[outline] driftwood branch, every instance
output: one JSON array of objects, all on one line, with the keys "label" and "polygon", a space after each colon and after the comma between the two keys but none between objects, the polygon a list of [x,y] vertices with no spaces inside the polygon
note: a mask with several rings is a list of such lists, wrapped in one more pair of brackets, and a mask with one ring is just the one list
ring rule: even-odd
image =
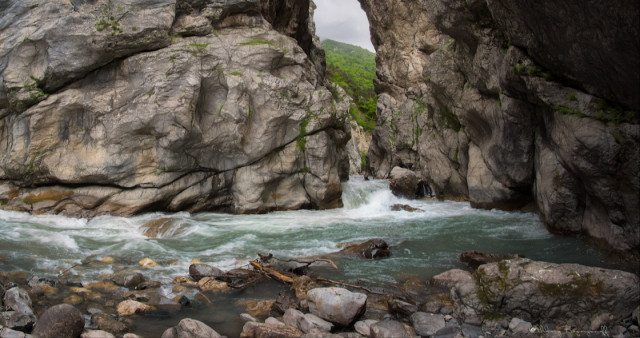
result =
[{"label": "driftwood branch", "polygon": [[251,260],[250,264],[256,269],[260,272],[272,278],[284,283],[289,284],[293,284],[293,278],[290,277],[279,272],[275,270],[264,266],[257,262]]},{"label": "driftwood branch", "polygon": [[365,287],[355,285],[331,280],[322,278],[316,278],[317,281],[327,284],[331,284],[335,285],[348,287],[357,289],[365,291],[372,294],[383,295],[387,295],[384,293],[378,292]]},{"label": "driftwood branch", "polygon": [[308,266],[316,262],[325,262],[330,264],[334,269],[338,269],[338,267],[332,260],[328,259],[324,259],[318,258],[319,259],[314,259],[309,261],[307,260],[298,260],[294,259],[282,260],[280,261],[287,262],[295,262],[303,264],[305,264]]},{"label": "driftwood branch", "polygon": [[68,268],[64,270],[59,273],[59,276],[63,276],[64,275],[72,269],[78,266],[82,265],[82,263],[79,263],[75,264]]}]

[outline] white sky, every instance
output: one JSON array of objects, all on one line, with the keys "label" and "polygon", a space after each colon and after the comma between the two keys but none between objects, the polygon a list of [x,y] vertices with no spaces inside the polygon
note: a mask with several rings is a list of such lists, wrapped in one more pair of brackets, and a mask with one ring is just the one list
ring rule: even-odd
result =
[{"label": "white sky", "polygon": [[322,41],[327,38],[338,41],[360,46],[369,50],[375,52],[370,39],[369,24],[365,14],[357,0],[313,0],[317,6],[314,17],[316,25],[316,33]]}]

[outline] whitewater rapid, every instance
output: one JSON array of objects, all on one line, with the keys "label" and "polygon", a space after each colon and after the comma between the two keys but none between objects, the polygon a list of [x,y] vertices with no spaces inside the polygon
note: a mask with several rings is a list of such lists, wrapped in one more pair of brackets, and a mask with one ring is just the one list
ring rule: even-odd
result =
[{"label": "whitewater rapid", "polygon": [[[234,215],[214,213],[152,213],[129,218],[104,216],[88,220],[52,215],[32,215],[25,213],[0,211],[0,271],[24,271],[42,276],[55,276],[67,268],[91,282],[106,273],[132,265],[147,257],[157,261],[178,260],[146,271],[150,278],[164,282],[186,274],[191,260],[197,259],[225,270],[245,266],[260,253],[271,253],[278,257],[318,256],[336,252],[338,243],[363,241],[373,238],[382,238],[392,246],[392,258],[377,261],[339,260],[341,270],[332,272],[334,278],[392,282],[399,275],[410,273],[424,279],[451,268],[464,266],[457,260],[461,252],[471,250],[506,253],[521,253],[533,259],[557,262],[570,262],[600,266],[608,266],[603,257],[594,249],[574,238],[558,237],[547,232],[535,213],[475,210],[467,203],[440,201],[406,200],[391,194],[386,180],[365,180],[361,177],[352,177],[343,187],[344,208],[319,211],[302,210],[255,215]],[[173,219],[173,229],[157,238],[146,238],[142,225],[160,218]],[[412,212],[390,210],[393,204],[407,204],[424,211]],[[117,263],[102,265],[79,264],[98,260],[107,256],[113,257]]]}]

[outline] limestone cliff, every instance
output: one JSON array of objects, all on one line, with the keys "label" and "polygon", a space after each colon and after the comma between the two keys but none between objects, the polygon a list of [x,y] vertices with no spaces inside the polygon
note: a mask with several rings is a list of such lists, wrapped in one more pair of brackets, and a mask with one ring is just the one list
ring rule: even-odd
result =
[{"label": "limestone cliff", "polygon": [[105,213],[124,215],[156,210],[175,211],[223,210],[238,213],[301,208],[328,208],[341,206],[341,181],[349,171],[344,146],[350,136],[344,122],[348,107],[335,102],[323,83],[324,58],[315,36],[311,1],[262,0],[85,0],[63,1],[11,0],[0,4],[0,209],[61,213],[76,216],[93,216]]},{"label": "limestone cliff", "polygon": [[517,209],[535,202],[549,230],[561,233],[583,233],[607,243],[614,249],[637,251],[640,247],[640,92],[640,15],[637,0],[624,0],[613,3],[597,1],[427,0],[359,0],[371,23],[372,40],[377,51],[378,120],[367,162],[372,174],[384,178],[395,165],[413,168],[430,181],[440,198],[468,199],[474,207]]}]

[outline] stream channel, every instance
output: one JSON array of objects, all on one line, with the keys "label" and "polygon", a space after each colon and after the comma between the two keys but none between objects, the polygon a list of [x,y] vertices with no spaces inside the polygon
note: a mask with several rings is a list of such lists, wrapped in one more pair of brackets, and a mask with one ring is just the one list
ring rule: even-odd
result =
[{"label": "stream channel", "polygon": [[[39,216],[15,212],[0,211],[0,272],[24,271],[31,275],[54,279],[65,269],[84,284],[97,281],[99,276],[133,266],[146,256],[158,262],[176,260],[173,264],[139,268],[148,279],[163,282],[162,292],[169,298],[176,297],[171,288],[173,278],[187,275],[191,260],[196,259],[224,270],[246,266],[261,253],[270,253],[279,258],[294,258],[323,255],[338,251],[336,244],[347,242],[361,242],[373,238],[383,238],[391,247],[391,257],[379,260],[366,260],[346,257],[334,259],[340,269],[323,268],[315,269],[314,274],[342,282],[396,283],[409,276],[426,282],[434,275],[452,268],[467,269],[458,259],[461,252],[473,250],[496,253],[520,253],[531,259],[559,263],[576,263],[593,266],[615,268],[600,251],[578,238],[553,235],[546,230],[538,215],[531,213],[472,209],[468,203],[444,201],[404,200],[391,194],[386,180],[365,180],[361,177],[355,176],[343,184],[344,208],[331,210],[275,212],[261,215],[234,215],[214,213],[152,213],[129,218],[102,216],[89,220],[50,215]],[[214,297],[214,307],[196,306],[186,307],[167,318],[136,316],[134,333],[149,337],[159,337],[166,328],[176,325],[181,318],[188,317],[201,320],[219,332],[230,337],[238,336],[242,324],[238,314],[245,311],[236,302],[242,299],[273,299],[288,287],[274,282]],[[146,238],[141,225],[159,218],[172,218],[173,228],[158,238]],[[390,211],[393,204],[407,204],[423,210],[418,212]],[[115,258],[114,264],[76,264],[92,261],[96,262],[106,255]],[[85,311],[91,304],[77,306]]]}]

